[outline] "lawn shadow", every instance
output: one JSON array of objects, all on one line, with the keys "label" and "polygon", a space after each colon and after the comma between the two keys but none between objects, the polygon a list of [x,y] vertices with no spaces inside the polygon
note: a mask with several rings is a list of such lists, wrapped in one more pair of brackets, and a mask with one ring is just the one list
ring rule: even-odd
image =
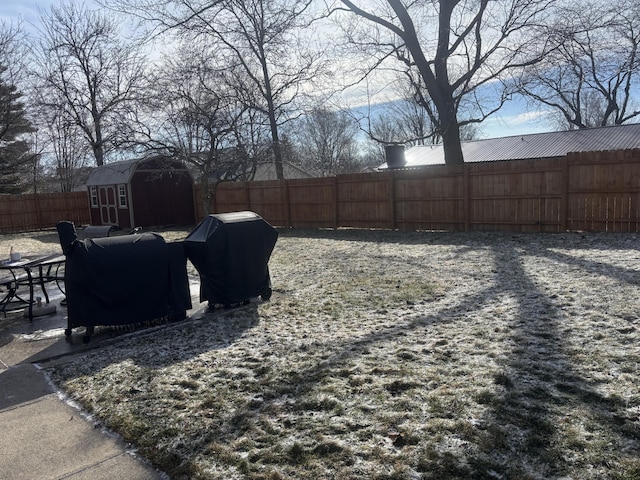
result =
[{"label": "lawn shadow", "polygon": [[[542,293],[524,267],[521,257],[527,253],[516,248],[494,248],[498,290],[517,299],[520,310],[514,317],[511,332],[513,349],[509,352],[502,372],[497,372],[494,378],[495,385],[502,393],[486,400],[490,414],[483,420],[489,433],[484,459],[469,459],[472,466],[476,462],[476,470],[494,471],[506,478],[529,478],[533,475],[548,478],[559,478],[572,474],[571,469],[577,467],[569,462],[572,447],[579,453],[586,447],[582,442],[567,438],[565,427],[585,420],[578,417],[577,411],[586,411],[588,416],[619,445],[638,441],[640,431],[632,431],[619,421],[620,399],[606,397],[597,391],[594,384],[581,375],[569,356],[563,337],[562,326],[568,320],[560,309],[556,308],[550,296],[553,292]],[[548,251],[550,259],[568,261],[571,256]],[[615,463],[613,458],[603,458],[603,452],[594,452],[595,461]],[[589,268],[593,262],[577,261],[582,268]],[[486,462],[486,458],[505,459],[499,463]],[[603,465],[581,465],[585,468],[597,468]],[[613,456],[616,452],[614,447],[605,451]]]},{"label": "lawn shadow", "polygon": [[[225,419],[223,430],[237,439],[247,434],[249,426],[257,421],[257,417],[280,404],[283,398],[299,398],[311,392],[328,377],[372,346],[400,339],[420,328],[454,321],[463,312],[473,312],[506,296],[514,298],[519,306],[509,326],[513,349],[506,353],[501,370],[494,373],[493,384],[486,387],[494,392],[478,400],[488,408],[486,416],[479,422],[481,429],[470,433],[469,441],[479,445],[479,450],[463,459],[457,459],[457,463],[468,466],[457,472],[451,471],[446,478],[531,478],[535,477],[558,478],[572,474],[575,467],[567,459],[567,447],[579,449],[585,446],[563,438],[562,424],[572,420],[572,411],[583,410],[620,445],[639,442],[640,434],[637,428],[620,421],[621,400],[607,397],[598,392],[592,382],[582,376],[567,353],[562,330],[565,314],[553,303],[552,292],[542,292],[524,267],[523,258],[528,253],[521,245],[522,236],[516,235],[505,241],[496,242],[494,236],[486,235],[482,241],[465,242],[465,249],[491,249],[495,265],[495,283],[479,290],[454,305],[383,330],[367,334],[356,340],[333,345],[332,353],[327,359],[288,378],[287,383],[272,385],[260,392],[263,400],[256,409],[249,404]],[[424,473],[442,470],[447,458],[434,456],[432,451],[431,458],[421,460],[420,470]],[[559,236],[543,243],[566,248],[566,239]],[[577,261],[583,267],[590,267],[591,261]],[[552,260],[557,260],[555,253],[546,246]],[[572,241],[581,243],[581,236],[572,236]],[[613,269],[612,275],[630,272]],[[600,452],[595,452],[602,462],[607,461]],[[352,232],[347,232],[342,238],[351,238]]]},{"label": "lawn shadow", "polygon": [[[394,326],[365,334],[354,340],[333,342],[330,346],[331,352],[325,359],[286,378],[261,386],[260,401],[249,399],[242,407],[219,414],[214,430],[203,433],[200,448],[204,451],[211,439],[233,444],[248,435],[252,424],[289,401],[294,401],[313,391],[327,377],[333,375],[372,346],[395,341],[425,327],[462,321],[465,312],[474,312],[508,295],[520,305],[509,326],[513,349],[505,354],[501,369],[494,374],[494,385],[486,385],[493,393],[481,400],[487,411],[481,422],[482,428],[468,433],[470,441],[481,446],[457,462],[469,466],[466,470],[451,472],[445,478],[531,478],[531,474],[546,478],[555,478],[573,474],[565,455],[561,428],[565,407],[587,409],[598,424],[617,440],[638,443],[639,434],[615,420],[619,402],[601,395],[587,379],[583,378],[567,353],[562,331],[564,313],[558,309],[551,298],[552,292],[542,292],[523,264],[523,256],[528,254],[522,245],[523,236],[475,235],[415,232],[405,241],[406,232],[396,236],[394,232],[384,232],[391,237],[390,243],[438,243],[460,245],[465,253],[490,249],[494,264],[494,282],[477,288],[469,295],[428,314],[413,315]],[[195,357],[207,351],[224,349],[260,323],[257,305],[253,304],[233,312],[213,312],[212,316],[169,328],[160,336],[152,333],[115,347],[107,362],[132,358],[139,367],[154,370]],[[578,245],[584,240],[578,235],[541,236],[540,240],[552,261],[574,262],[582,268],[594,267],[593,262],[566,258],[549,248],[567,248],[567,238]],[[320,238],[376,242],[377,238],[363,239],[362,231],[345,230],[314,232]],[[443,458],[432,457],[421,462],[420,472],[427,474],[442,470]],[[136,345],[149,345],[150,355],[130,351]],[[189,345],[189,339],[196,334],[207,340]],[[159,357],[153,345],[168,344]],[[610,275],[633,273],[614,269]],[[300,236],[300,231],[287,231],[285,235]]]},{"label": "lawn shadow", "polygon": [[549,259],[557,263],[579,268],[587,273],[592,274],[609,277],[616,280],[625,282],[632,285],[640,285],[640,268],[636,269],[608,264],[609,263],[586,260],[572,255],[551,250],[548,247],[543,253],[542,251],[539,257]]}]

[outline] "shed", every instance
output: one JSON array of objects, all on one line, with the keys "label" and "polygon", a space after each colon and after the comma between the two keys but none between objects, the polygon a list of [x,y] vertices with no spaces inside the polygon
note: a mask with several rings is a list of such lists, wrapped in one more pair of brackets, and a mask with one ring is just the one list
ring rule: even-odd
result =
[{"label": "shed", "polygon": [[121,228],[150,227],[169,225],[191,225],[195,223],[193,191],[193,179],[183,162],[165,156],[156,156],[139,159],[110,163],[93,170],[86,183],[89,197],[92,225],[114,225]]}]

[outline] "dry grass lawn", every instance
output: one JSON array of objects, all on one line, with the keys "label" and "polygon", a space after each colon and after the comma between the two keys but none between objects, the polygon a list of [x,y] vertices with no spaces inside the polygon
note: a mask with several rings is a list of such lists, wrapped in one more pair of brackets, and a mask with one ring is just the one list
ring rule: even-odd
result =
[{"label": "dry grass lawn", "polygon": [[334,231],[282,230],[270,263],[274,294],[270,302],[255,301],[236,310],[213,310],[201,318],[123,337],[122,341],[50,369],[51,378],[100,422],[134,444],[140,453],[175,479],[628,479],[640,479],[640,266],[639,237],[631,234],[545,234],[404,232],[346,230]]}]

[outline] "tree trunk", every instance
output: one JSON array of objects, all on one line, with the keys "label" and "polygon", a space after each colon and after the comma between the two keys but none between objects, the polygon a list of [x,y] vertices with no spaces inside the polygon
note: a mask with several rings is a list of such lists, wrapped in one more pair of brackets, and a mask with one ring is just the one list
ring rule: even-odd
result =
[{"label": "tree trunk", "polygon": [[96,161],[96,165],[99,166],[103,166],[104,164],[104,155],[102,147],[95,145],[94,148],[94,156]]},{"label": "tree trunk", "polygon": [[97,167],[98,166],[104,166],[104,145],[102,131],[101,126],[98,119],[96,119],[97,115],[94,116],[95,134],[95,141],[93,144],[93,149]]},{"label": "tree trunk", "polygon": [[455,112],[448,112],[440,117],[441,132],[444,154],[445,165],[457,165],[465,163],[461,146],[459,123],[458,124]]},{"label": "tree trunk", "polygon": [[213,212],[213,200],[216,194],[217,188],[220,182],[214,182],[213,186],[209,180],[209,170],[208,165],[203,165],[200,170],[201,180],[201,189],[202,203],[205,217]]},{"label": "tree trunk", "polygon": [[[458,126],[456,122],[455,128],[450,128],[446,131],[442,131],[442,136],[445,164],[448,165],[459,165],[464,163],[464,162]],[[451,133],[453,131],[456,133]]]},{"label": "tree trunk", "polygon": [[[277,179],[280,180],[284,179],[283,165],[282,156],[282,151],[280,143],[279,138],[277,123],[275,119],[275,115],[273,115],[273,120],[271,120],[272,145],[274,157],[274,162],[276,174]],[[272,116],[270,113],[270,117]]]},{"label": "tree trunk", "polygon": [[272,146],[274,157],[274,162],[277,180],[281,180],[284,179],[282,156],[278,130],[278,125],[276,115],[275,108],[270,79],[266,62],[265,60],[263,63],[263,74],[268,110],[268,114],[272,139]]},{"label": "tree trunk", "polygon": [[462,164],[464,161],[461,147],[460,130],[452,87],[449,78],[447,63],[450,57],[449,46],[449,40],[451,29],[451,17],[455,2],[440,0],[438,46],[433,63],[434,71],[431,70],[430,62],[426,58],[412,20],[402,2],[398,0],[388,0],[388,3],[392,6],[404,28],[403,39],[427,88],[429,94],[433,101],[437,111],[437,123],[441,134],[444,150],[445,164],[450,165]]}]

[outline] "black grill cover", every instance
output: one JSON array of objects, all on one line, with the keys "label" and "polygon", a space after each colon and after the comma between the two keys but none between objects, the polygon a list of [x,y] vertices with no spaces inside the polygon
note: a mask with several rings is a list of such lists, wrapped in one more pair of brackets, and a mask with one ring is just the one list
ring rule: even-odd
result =
[{"label": "black grill cover", "polygon": [[69,222],[60,222],[58,226],[62,248],[66,256],[65,279],[68,313],[69,329],[80,326],[117,325],[137,323],[166,316],[182,315],[191,305],[186,267],[186,254],[182,243],[166,243],[160,235],[152,233],[93,239],[77,240],[74,226]]},{"label": "black grill cover", "polygon": [[254,212],[245,211],[222,214],[210,215],[203,219],[185,239],[187,256],[199,273],[201,282],[200,300],[223,305],[239,303],[260,295],[271,287],[268,262],[278,237],[278,231]]}]

